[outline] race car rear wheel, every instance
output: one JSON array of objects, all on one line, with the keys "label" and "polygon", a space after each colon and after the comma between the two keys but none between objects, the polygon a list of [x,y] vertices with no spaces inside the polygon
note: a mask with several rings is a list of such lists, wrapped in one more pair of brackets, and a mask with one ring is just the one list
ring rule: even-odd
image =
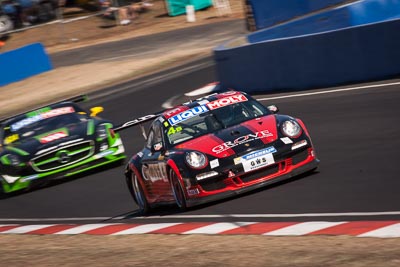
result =
[{"label": "race car rear wheel", "polygon": [[141,214],[145,214],[149,212],[150,210],[150,205],[149,205],[145,196],[144,191],[138,177],[137,176],[134,172],[132,172],[131,177],[131,181],[133,192],[134,197],[139,208],[139,210]]},{"label": "race car rear wheel", "polygon": [[180,210],[184,210],[187,208],[187,204],[185,195],[183,190],[182,185],[179,180],[178,177],[175,172],[171,169],[170,172],[170,180],[172,191],[175,201],[177,205]]}]

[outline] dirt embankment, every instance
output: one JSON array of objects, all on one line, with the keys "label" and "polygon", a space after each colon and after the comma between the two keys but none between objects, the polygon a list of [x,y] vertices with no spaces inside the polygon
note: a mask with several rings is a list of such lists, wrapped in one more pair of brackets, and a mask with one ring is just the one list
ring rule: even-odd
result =
[{"label": "dirt embankment", "polygon": [[90,236],[86,235],[72,236],[42,236],[0,235],[0,260],[2,266],[24,267],[28,265],[32,267],[61,266],[156,266],[222,266],[237,267],[242,266],[319,267],[323,266],[328,267],[396,267],[400,266],[400,255],[398,249],[400,245],[400,239],[357,238],[344,236],[334,237],[327,236],[315,237],[284,237],[248,236],[162,235],[104,236]]}]

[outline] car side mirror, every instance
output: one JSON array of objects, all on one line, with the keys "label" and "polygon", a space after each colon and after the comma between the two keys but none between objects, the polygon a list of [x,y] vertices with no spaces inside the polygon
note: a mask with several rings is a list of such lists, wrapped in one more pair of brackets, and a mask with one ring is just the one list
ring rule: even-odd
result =
[{"label": "car side mirror", "polygon": [[158,152],[162,150],[163,149],[163,145],[162,142],[158,142],[153,145],[152,146],[151,151],[152,149],[152,153]]},{"label": "car side mirror", "polygon": [[104,111],[104,108],[99,106],[95,107],[93,107],[90,109],[91,113],[90,116],[93,117],[98,116],[96,115]]},{"label": "car side mirror", "polygon": [[271,113],[275,114],[279,112],[279,108],[278,107],[274,105],[269,105],[271,106],[267,106],[267,108]]}]

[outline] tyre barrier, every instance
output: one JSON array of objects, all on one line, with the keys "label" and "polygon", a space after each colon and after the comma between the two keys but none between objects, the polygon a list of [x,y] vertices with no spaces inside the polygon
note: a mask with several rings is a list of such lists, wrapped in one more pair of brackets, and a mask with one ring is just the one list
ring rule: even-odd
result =
[{"label": "tyre barrier", "polygon": [[0,86],[3,86],[13,82],[16,82],[41,73],[48,71],[53,69],[50,59],[45,50],[44,46],[40,43],[34,43],[11,51],[0,54]]},{"label": "tyre barrier", "polygon": [[280,90],[301,90],[322,87],[329,87],[344,84],[390,78],[400,73],[400,67],[397,63],[400,59],[398,31],[400,27],[400,0],[366,0],[285,24],[253,33],[247,36],[247,40],[239,42],[234,40],[214,49],[217,75],[223,89],[232,88],[252,93]]}]

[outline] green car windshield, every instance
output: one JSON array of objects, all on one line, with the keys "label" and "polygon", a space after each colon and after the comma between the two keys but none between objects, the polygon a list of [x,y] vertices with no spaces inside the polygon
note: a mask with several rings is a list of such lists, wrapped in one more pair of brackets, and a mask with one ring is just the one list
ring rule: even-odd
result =
[{"label": "green car windshield", "polygon": [[258,117],[271,114],[271,112],[257,101],[253,100],[228,105],[214,110],[208,110],[204,112],[200,111],[200,106],[198,107],[199,111],[199,114],[172,125],[168,124],[164,124],[164,133],[167,138],[166,138],[171,145],[176,145],[185,141],[229,127]]},{"label": "green car windshield", "polygon": [[54,109],[46,113],[40,113],[30,117],[26,116],[14,119],[7,122],[2,128],[1,139],[1,143],[4,145],[8,145],[15,142],[19,141],[19,142],[32,137],[73,124],[79,123],[83,120],[87,120],[85,116],[75,112],[72,107],[62,107],[64,108]]}]

